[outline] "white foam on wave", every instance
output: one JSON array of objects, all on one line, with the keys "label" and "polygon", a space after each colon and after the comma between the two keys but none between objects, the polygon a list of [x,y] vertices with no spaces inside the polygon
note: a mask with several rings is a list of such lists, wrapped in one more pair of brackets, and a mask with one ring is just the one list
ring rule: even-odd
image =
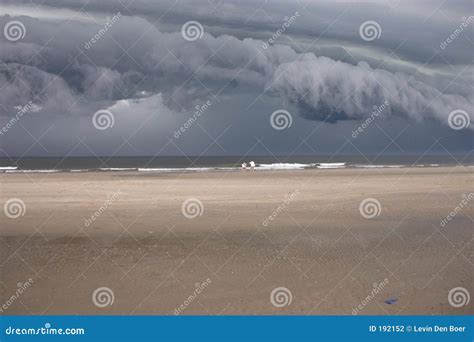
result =
[{"label": "white foam on wave", "polygon": [[197,172],[202,171],[206,171],[213,170],[210,168],[138,168],[138,171],[141,172],[168,172],[187,171],[193,171]]},{"label": "white foam on wave", "polygon": [[35,169],[28,170],[30,169],[20,170],[15,169],[13,170],[7,170],[4,172],[9,173],[50,173],[61,172],[61,170],[47,169],[43,169],[33,170]]},{"label": "white foam on wave", "polygon": [[381,165],[363,164],[357,164],[353,166],[357,168],[399,168],[406,167],[403,165]]},{"label": "white foam on wave", "polygon": [[344,162],[340,162],[338,163],[320,163],[316,164],[316,167],[322,169],[329,169],[340,168],[344,168],[346,167],[346,163]]},{"label": "white foam on wave", "polygon": [[135,171],[138,169],[136,168],[99,168],[100,171]]},{"label": "white foam on wave", "polygon": [[15,170],[18,168],[15,166],[7,166],[5,167],[0,167],[0,171]]},{"label": "white foam on wave", "polygon": [[190,172],[199,172],[214,171],[212,170],[219,171],[231,171],[238,170],[238,168],[230,167],[189,167],[187,168],[138,168],[139,173],[140,172],[181,172],[185,171]]},{"label": "white foam on wave", "polygon": [[256,170],[279,170],[298,169],[302,169],[313,166],[316,164],[311,164],[291,163],[274,163],[272,164],[259,164],[256,166]]}]

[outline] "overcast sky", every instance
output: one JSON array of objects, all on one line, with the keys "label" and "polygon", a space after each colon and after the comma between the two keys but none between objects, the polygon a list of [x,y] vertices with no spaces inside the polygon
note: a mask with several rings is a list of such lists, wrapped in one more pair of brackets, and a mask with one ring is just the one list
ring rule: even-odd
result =
[{"label": "overcast sky", "polygon": [[182,1],[160,0],[0,0],[0,156],[137,155],[348,154],[471,153],[474,146],[474,2],[470,0],[440,0],[320,1],[196,0]]}]

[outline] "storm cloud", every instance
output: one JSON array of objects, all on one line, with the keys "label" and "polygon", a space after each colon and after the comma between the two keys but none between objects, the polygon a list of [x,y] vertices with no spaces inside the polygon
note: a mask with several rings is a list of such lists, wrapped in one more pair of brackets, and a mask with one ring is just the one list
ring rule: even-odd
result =
[{"label": "storm cloud", "polygon": [[[156,2],[143,0],[135,1],[126,7],[115,1],[63,1],[1,1],[0,27],[4,28],[13,21],[21,22],[26,31],[23,39],[15,40],[0,36],[0,110],[5,117],[13,116],[17,108],[31,102],[35,105],[35,117],[91,117],[96,111],[107,108],[120,112],[126,103],[127,112],[138,117],[159,107],[168,113],[176,113],[177,123],[195,107],[207,101],[218,102],[245,97],[241,112],[250,110],[259,102],[270,103],[266,111],[270,113],[279,107],[290,108],[305,120],[335,124],[344,121],[362,121],[370,116],[374,107],[387,101],[389,105],[379,120],[395,118],[415,123],[429,122],[449,128],[448,116],[454,111],[461,110],[468,114],[467,130],[473,130],[474,112],[472,53],[472,3],[461,1],[446,7],[441,15],[435,5],[424,2],[385,2],[336,4],[309,2],[303,6],[286,1],[271,2],[227,1],[216,3],[205,1]],[[380,27],[379,37],[370,41],[361,37],[360,25],[369,19],[376,20]],[[190,20],[197,21],[203,30],[199,39],[184,39],[182,26]],[[446,46],[442,47],[459,26],[464,28]],[[431,16],[420,18],[420,9],[433,10]],[[208,115],[214,117],[219,114],[213,112]],[[295,20],[287,21],[296,14]]]}]

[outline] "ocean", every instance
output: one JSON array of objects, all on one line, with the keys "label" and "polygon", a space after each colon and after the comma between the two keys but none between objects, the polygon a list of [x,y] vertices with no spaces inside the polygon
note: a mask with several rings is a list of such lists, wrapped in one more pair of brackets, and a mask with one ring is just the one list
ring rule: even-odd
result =
[{"label": "ocean", "polygon": [[333,156],[223,156],[208,156],[202,157],[190,156],[128,157],[46,157],[0,158],[0,172],[59,172],[116,171],[153,171],[157,172],[178,171],[185,171],[192,172],[216,170],[237,170],[241,168],[241,163],[255,161],[257,170],[282,169],[329,168],[361,168],[420,167],[452,166],[457,165],[474,166],[474,155],[470,155],[405,155],[363,156],[359,155]]}]

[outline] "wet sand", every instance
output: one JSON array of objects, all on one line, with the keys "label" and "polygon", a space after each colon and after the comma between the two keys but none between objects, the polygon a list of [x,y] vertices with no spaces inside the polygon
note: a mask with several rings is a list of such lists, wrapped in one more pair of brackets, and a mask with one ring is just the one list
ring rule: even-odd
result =
[{"label": "wet sand", "polygon": [[[473,233],[474,201],[469,201],[443,226],[441,221],[473,191],[473,167],[365,169],[182,173],[163,174],[140,172],[1,174],[0,204],[17,197],[25,203],[24,215],[17,218],[0,215],[0,304],[4,314],[231,314],[330,314],[445,314],[474,314],[473,298],[468,305],[456,308],[449,304],[448,292],[455,287],[464,287],[474,296],[474,246]],[[364,218],[359,209],[362,200],[374,197],[380,204],[373,218]],[[103,287],[110,288],[108,296],[93,299],[94,290]],[[281,287],[286,288],[284,295],[271,299],[272,290]],[[192,198],[188,213],[183,215],[182,204]],[[29,285],[18,295],[18,286],[28,281]]]}]

